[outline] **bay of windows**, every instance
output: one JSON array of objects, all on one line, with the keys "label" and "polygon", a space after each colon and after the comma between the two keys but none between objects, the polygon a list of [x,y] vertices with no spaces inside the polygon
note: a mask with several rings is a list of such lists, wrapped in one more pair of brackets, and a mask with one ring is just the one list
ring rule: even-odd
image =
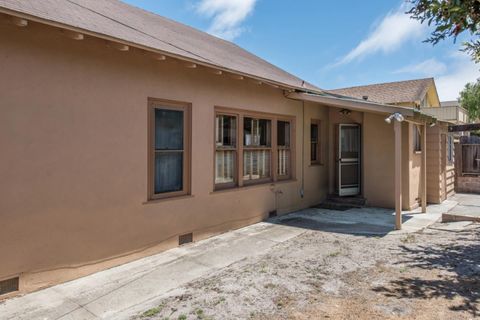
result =
[{"label": "bay of windows", "polygon": [[217,111],[215,119],[215,181],[216,189],[219,189],[291,178],[291,144],[292,120],[270,116],[255,116],[238,112],[225,112]]}]

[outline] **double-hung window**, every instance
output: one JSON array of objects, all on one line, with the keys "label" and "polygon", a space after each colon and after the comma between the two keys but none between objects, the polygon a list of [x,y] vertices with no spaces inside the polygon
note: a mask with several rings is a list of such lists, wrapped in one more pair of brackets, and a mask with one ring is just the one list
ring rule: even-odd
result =
[{"label": "double-hung window", "polygon": [[455,159],[454,146],[454,137],[450,135],[448,136],[447,137],[447,159],[449,163],[449,164],[453,164]]},{"label": "double-hung window", "polygon": [[290,151],[291,143],[290,139],[291,131],[291,122],[287,121],[279,120],[277,123],[277,174],[279,179],[288,179],[290,176],[290,167],[291,149]]},{"label": "double-hung window", "polygon": [[216,116],[215,131],[216,143],[215,158],[215,184],[219,187],[225,187],[234,186],[236,183],[236,171],[237,163],[236,165],[237,151],[237,126],[238,118],[236,115],[218,114]]},{"label": "double-hung window", "polygon": [[292,142],[293,122],[292,118],[267,114],[259,115],[237,110],[218,108],[215,117],[215,189],[219,189],[280,180],[292,178]]},{"label": "double-hung window", "polygon": [[422,150],[421,136],[419,127],[417,125],[413,125],[413,138],[414,152],[421,152]]},{"label": "double-hung window", "polygon": [[155,199],[188,194],[189,190],[189,162],[190,156],[189,141],[190,121],[189,106],[180,104],[151,99],[149,102],[150,122],[150,162],[149,171],[150,185],[149,198]]},{"label": "double-hung window", "polygon": [[318,120],[313,120],[311,121],[310,130],[310,160],[312,165],[322,164],[321,153],[321,142],[320,138],[321,122]]},{"label": "double-hung window", "polygon": [[271,120],[258,118],[244,117],[243,136],[244,143],[243,154],[243,181],[267,180],[271,178],[271,159],[272,155],[271,136]]}]

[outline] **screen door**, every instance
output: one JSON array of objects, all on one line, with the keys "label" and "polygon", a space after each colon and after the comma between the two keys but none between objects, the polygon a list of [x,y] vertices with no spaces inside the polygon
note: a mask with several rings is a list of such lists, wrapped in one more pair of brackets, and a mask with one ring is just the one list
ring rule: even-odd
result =
[{"label": "screen door", "polygon": [[340,196],[349,196],[358,195],[360,192],[360,165],[361,149],[360,126],[357,124],[340,124],[338,134],[339,132],[338,161],[339,162],[338,169],[338,192]]}]

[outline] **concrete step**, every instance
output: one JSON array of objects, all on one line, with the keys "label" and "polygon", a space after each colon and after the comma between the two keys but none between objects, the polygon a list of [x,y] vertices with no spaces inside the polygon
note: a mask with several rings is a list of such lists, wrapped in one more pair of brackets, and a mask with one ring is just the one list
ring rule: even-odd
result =
[{"label": "concrete step", "polygon": [[366,199],[360,196],[354,196],[342,197],[335,195],[331,195],[327,197],[326,201],[331,202],[346,204],[358,207],[364,207],[366,204]]},{"label": "concrete step", "polygon": [[333,202],[325,201],[315,206],[315,208],[326,209],[330,210],[345,211],[356,207],[350,206],[352,205],[347,205],[339,203]]},{"label": "concrete step", "polygon": [[354,208],[362,208],[366,206],[366,199],[360,196],[356,196],[342,197],[335,195],[329,195],[326,200],[314,207],[332,210],[336,210],[343,211]]}]

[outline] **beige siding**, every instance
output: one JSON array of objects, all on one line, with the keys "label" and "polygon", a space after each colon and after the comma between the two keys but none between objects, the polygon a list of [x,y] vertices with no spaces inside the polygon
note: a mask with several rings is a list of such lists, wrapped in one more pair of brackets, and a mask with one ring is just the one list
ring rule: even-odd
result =
[{"label": "beige siding", "polygon": [[453,163],[447,163],[447,151],[446,138],[448,134],[447,129],[447,125],[443,123],[440,123],[435,126],[427,129],[427,200],[431,203],[440,203],[450,196],[454,194],[454,183],[455,173]]}]

